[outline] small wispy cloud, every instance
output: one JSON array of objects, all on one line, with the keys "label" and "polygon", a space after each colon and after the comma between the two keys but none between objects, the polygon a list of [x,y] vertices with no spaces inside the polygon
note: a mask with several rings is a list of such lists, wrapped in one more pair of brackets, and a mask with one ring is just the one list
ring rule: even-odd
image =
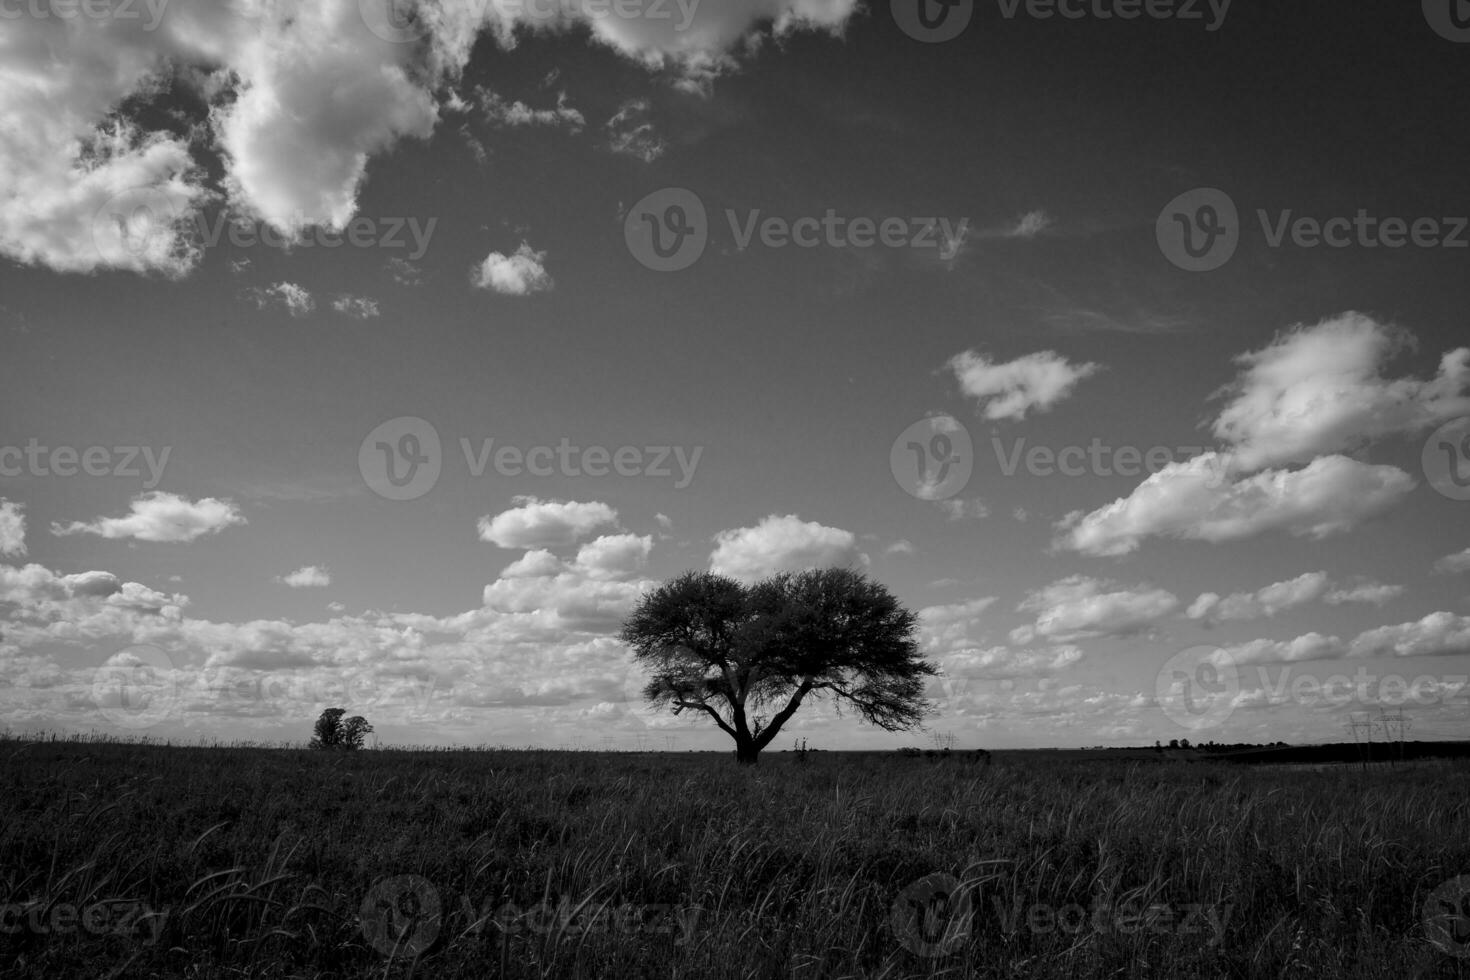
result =
[{"label": "small wispy cloud", "polygon": [[283,307],[295,318],[305,317],[315,310],[316,304],[314,297],[307,289],[294,283],[282,281],[267,287],[256,287],[247,291],[247,296],[261,309],[272,307]]},{"label": "small wispy cloud", "polygon": [[275,577],[274,581],[296,589],[328,587],[331,583],[331,577],[329,571],[322,567],[313,565],[300,568],[286,575]]},{"label": "small wispy cloud", "polygon": [[344,294],[337,297],[332,304],[334,311],[358,319],[368,319],[380,316],[380,306],[378,301],[365,297]]}]

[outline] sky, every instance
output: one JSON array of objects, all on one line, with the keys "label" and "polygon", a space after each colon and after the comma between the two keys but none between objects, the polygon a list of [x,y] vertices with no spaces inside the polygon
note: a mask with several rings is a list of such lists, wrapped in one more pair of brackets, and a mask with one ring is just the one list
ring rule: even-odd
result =
[{"label": "sky", "polygon": [[867,572],[918,614],[935,710],[923,732],[888,734],[810,702],[786,730],[820,748],[1017,747],[1347,740],[1354,720],[1412,738],[1470,737],[1470,201],[1463,188],[1470,136],[1448,97],[1470,78],[1470,34],[1449,2],[1385,5],[1298,2],[676,0],[3,0],[0,35],[0,728],[181,739],[300,740],[331,705],[367,716],[382,744],[728,749],[717,729],[642,706],[642,677],[615,634],[641,593],[690,568],[752,581],[779,571],[844,564]]}]

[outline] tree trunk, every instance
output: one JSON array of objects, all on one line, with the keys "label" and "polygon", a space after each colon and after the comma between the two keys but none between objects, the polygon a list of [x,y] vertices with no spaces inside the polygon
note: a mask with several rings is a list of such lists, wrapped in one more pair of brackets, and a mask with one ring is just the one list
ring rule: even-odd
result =
[{"label": "tree trunk", "polygon": [[758,761],[759,750],[753,739],[747,740],[742,739],[737,741],[736,758],[738,763],[742,765],[756,765]]}]

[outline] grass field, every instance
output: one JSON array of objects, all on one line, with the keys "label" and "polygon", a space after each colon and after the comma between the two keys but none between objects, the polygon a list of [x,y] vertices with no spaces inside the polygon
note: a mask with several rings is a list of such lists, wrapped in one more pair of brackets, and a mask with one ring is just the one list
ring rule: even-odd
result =
[{"label": "grass field", "polygon": [[1470,869],[1470,769],[1463,765],[1310,771],[1167,761],[1115,762],[997,752],[994,764],[822,752],[805,764],[775,752],[750,771],[712,754],[367,751],[343,754],[245,747],[217,748],[0,740],[4,820],[0,851],[0,976],[120,976],[723,977],[1394,977],[1467,975],[1462,922],[1426,918],[1425,907],[1453,908],[1461,897],[1450,881]]}]

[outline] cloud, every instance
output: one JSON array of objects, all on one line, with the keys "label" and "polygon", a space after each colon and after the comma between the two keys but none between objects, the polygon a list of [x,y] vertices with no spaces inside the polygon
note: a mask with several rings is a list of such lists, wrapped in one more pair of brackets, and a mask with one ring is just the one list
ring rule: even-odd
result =
[{"label": "cloud", "polygon": [[1034,238],[1054,225],[1054,220],[1042,210],[1033,210],[1021,216],[1014,225],[1005,229],[1000,233],[1000,237],[1024,239],[1028,240]]},{"label": "cloud", "polygon": [[[502,47],[515,47],[519,32],[587,30],[594,40],[652,71],[669,71],[686,90],[705,92],[720,74],[733,71],[768,38],[780,39],[801,30],[839,34],[859,8],[858,0],[737,0],[702,6],[689,21],[667,4],[668,18],[609,16],[605,5],[565,0],[547,18],[537,13],[549,5],[472,4],[422,0],[415,9],[429,33],[424,43],[394,43],[368,28],[382,21],[387,0],[316,0],[310,3],[235,0],[169,4],[161,19],[23,17],[10,20],[0,41],[0,114],[12,125],[0,153],[9,193],[0,199],[0,255],[70,273],[110,269],[185,276],[201,258],[186,232],[205,204],[225,197],[234,213],[263,220],[293,239],[313,225],[341,231],[355,214],[370,161],[403,140],[430,138],[440,118],[439,92],[463,73],[479,35],[488,31]],[[154,111],[168,97],[171,105],[204,104],[194,118]],[[198,146],[214,151],[215,159],[195,158]],[[188,100],[171,95],[173,88],[188,88]]]},{"label": "cloud", "polygon": [[580,548],[573,564],[579,570],[591,578],[598,579],[624,578],[638,573],[645,567],[653,545],[652,536],[639,536],[632,533],[599,537]]},{"label": "cloud", "polygon": [[1273,530],[1320,539],[1349,529],[1394,505],[1413,489],[1415,482],[1407,473],[1392,466],[1365,464],[1343,456],[1323,456],[1299,471],[1269,470],[1233,482],[1220,478],[1227,461],[1217,453],[1205,453],[1183,462],[1171,463],[1149,477],[1128,496],[1089,513],[1074,511],[1057,523],[1056,547],[1096,555],[1125,555],[1137,549],[1145,538],[1158,536],[1215,542],[1243,539]]},{"label": "cloud", "polygon": [[277,576],[275,581],[295,589],[328,587],[331,583],[331,577],[327,569],[317,566],[304,566],[284,576]]},{"label": "cloud", "polygon": [[316,305],[315,300],[311,293],[303,287],[293,283],[283,281],[267,287],[258,287],[248,290],[247,294],[256,304],[259,309],[275,306],[283,307],[295,318],[305,317],[315,310]]},{"label": "cloud", "polygon": [[770,515],[754,526],[722,531],[714,537],[716,546],[710,557],[710,571],[744,581],[754,581],[780,572],[799,571],[813,568],[849,565],[863,560],[857,549],[856,538],[851,532],[813,522],[805,522],[795,515]]},{"label": "cloud", "polygon": [[365,297],[344,294],[337,297],[332,304],[334,311],[358,319],[377,318],[380,314],[379,301]]},{"label": "cloud", "polygon": [[493,124],[511,127],[536,126],[565,127],[574,133],[579,132],[586,124],[583,114],[569,105],[566,93],[560,93],[555,109],[534,110],[521,101],[509,102],[497,94],[483,87],[477,87],[476,91],[484,116]]},{"label": "cloud", "polygon": [[634,157],[645,163],[651,163],[663,155],[668,149],[668,142],[658,135],[649,116],[651,109],[649,101],[645,99],[634,99],[623,103],[616,114],[609,119],[605,125],[609,141],[608,145],[613,153]]},{"label": "cloud", "polygon": [[957,521],[965,519],[983,519],[989,516],[989,508],[980,498],[976,497],[967,499],[957,497],[944,500],[937,501],[937,505],[946,515],[950,521]]},{"label": "cloud", "polygon": [[1369,581],[1354,585],[1335,588],[1324,597],[1324,601],[1332,605],[1352,603],[1366,603],[1380,605],[1404,595],[1406,588],[1400,585],[1386,584]]},{"label": "cloud", "polygon": [[[514,45],[513,30],[561,31],[573,26],[586,26],[594,40],[651,69],[672,71],[680,89],[706,94],[717,77],[740,68],[740,55],[760,50],[761,27],[769,37],[778,41],[798,31],[818,31],[840,36],[850,18],[862,9],[858,0],[724,0],[692,7],[688,16],[677,3],[648,7],[649,16],[607,16],[607,6],[586,0],[564,0],[558,8],[550,4],[517,4],[514,11],[491,10],[491,25],[504,44]],[[654,9],[663,9],[663,16],[653,14]]]},{"label": "cloud", "polygon": [[890,544],[884,549],[884,553],[890,555],[901,555],[910,556],[917,553],[917,548],[913,543],[906,539],[899,539]]},{"label": "cloud", "polygon": [[492,517],[482,517],[479,522],[479,539],[507,549],[538,549],[570,546],[601,527],[616,524],[619,514],[605,503],[544,501],[532,496],[513,497],[514,508]]},{"label": "cloud", "polygon": [[1059,645],[1049,648],[1020,650],[1009,647],[996,647],[961,650],[946,656],[939,663],[943,680],[953,688],[955,681],[972,680],[1011,680],[1049,676],[1069,669],[1084,659],[1084,651],[1073,645]]},{"label": "cloud", "polygon": [[519,249],[511,256],[495,252],[490,253],[481,265],[472,270],[471,281],[478,288],[490,290],[503,295],[525,296],[533,293],[551,291],[554,287],[554,280],[546,271],[544,264],[547,253],[535,251],[528,243],[523,242]]},{"label": "cloud", "polygon": [[975,646],[978,641],[984,613],[998,600],[993,595],[962,602],[924,607],[918,613],[921,647],[928,656],[942,656]]},{"label": "cloud", "polygon": [[967,351],[953,357],[946,365],[956,376],[963,394],[981,403],[984,417],[991,420],[1023,420],[1029,411],[1047,411],[1071,394],[1078,382],[1100,371],[1100,364],[1072,364],[1056,352],[1046,351],[1030,354],[1009,362],[997,363],[974,351]]},{"label": "cloud", "polygon": [[422,285],[424,281],[422,272],[412,261],[399,257],[391,257],[386,264],[388,272],[397,284],[407,287],[416,287]]},{"label": "cloud", "polygon": [[232,501],[213,498],[204,498],[194,502],[175,494],[157,491],[138,496],[130,504],[130,515],[118,518],[101,518],[91,523],[75,522],[65,526],[53,522],[52,533],[61,536],[76,534],[93,534],[109,539],[131,539],[150,542],[191,542],[203,536],[217,533],[230,526],[247,523]]},{"label": "cloud", "polygon": [[24,557],[27,553],[25,538],[24,504],[0,498],[0,557]]},{"label": "cloud", "polygon": [[1271,584],[1253,593],[1234,593],[1223,598],[1216,593],[1205,593],[1199,596],[1187,611],[1188,618],[1213,622],[1227,620],[1251,620],[1275,615],[1282,611],[1320,599],[1326,594],[1331,584],[1326,573],[1318,571],[1304,574],[1290,580]]},{"label": "cloud", "polygon": [[1271,584],[1253,592],[1239,592],[1223,597],[1215,593],[1202,593],[1187,610],[1188,618],[1212,623],[1223,621],[1245,621],[1274,616],[1281,612],[1317,601],[1323,601],[1329,604],[1364,603],[1381,604],[1401,595],[1405,589],[1401,586],[1367,582],[1351,586],[1335,586],[1326,572],[1317,571],[1303,574],[1292,579]]},{"label": "cloud", "polygon": [[1213,424],[1213,434],[1233,447],[1234,466],[1245,473],[1266,466],[1308,462],[1321,455],[1353,451],[1382,437],[1428,429],[1447,419],[1470,413],[1470,348],[1459,348],[1443,355],[1435,378],[1425,381],[1411,378],[1387,379],[1382,372],[1388,360],[1412,343],[1412,336],[1359,313],[1349,312],[1311,326],[1298,325],[1276,337],[1268,346],[1236,357],[1244,371],[1223,392],[1231,397]]},{"label": "cloud", "polygon": [[1070,576],[1030,593],[1017,609],[1037,613],[1034,625],[1024,626],[1013,632],[1012,641],[1022,644],[1030,643],[1037,636],[1062,644],[1095,637],[1132,635],[1143,631],[1178,608],[1179,600],[1174,594],[1162,589],[1142,587],[1133,590],[1113,589],[1113,583],[1082,576]]},{"label": "cloud", "polygon": [[1349,642],[1312,632],[1287,641],[1259,639],[1243,644],[1221,648],[1212,657],[1221,664],[1285,663],[1315,660],[1385,656],[1450,656],[1470,653],[1470,617],[1439,611],[1427,615],[1420,620],[1379,627],[1362,632]]},{"label": "cloud", "polygon": [[1444,656],[1470,653],[1470,617],[1441,611],[1432,613],[1417,621],[1381,627],[1364,632],[1354,639],[1349,647],[1349,655],[1355,657],[1390,655],[1403,657],[1412,656]]},{"label": "cloud", "polygon": [[1434,571],[1441,573],[1459,574],[1470,571],[1470,547],[1459,552],[1445,556],[1437,560],[1434,565]]}]

